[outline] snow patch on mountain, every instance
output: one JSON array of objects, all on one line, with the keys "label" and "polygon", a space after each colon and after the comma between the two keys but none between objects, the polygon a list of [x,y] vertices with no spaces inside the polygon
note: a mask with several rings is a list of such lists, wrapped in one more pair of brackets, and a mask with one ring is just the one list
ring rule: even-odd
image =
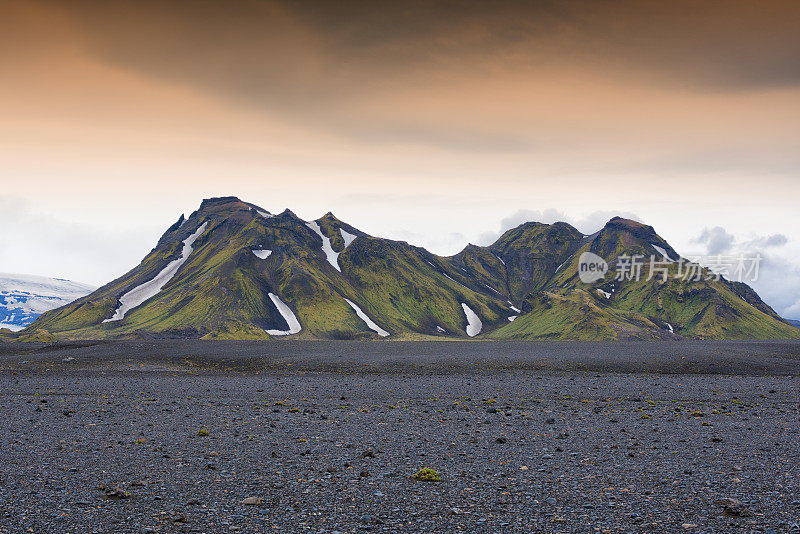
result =
[{"label": "snow patch on mountain", "polygon": [[338,258],[339,254],[332,249],[331,240],[323,234],[319,225],[316,221],[310,221],[305,224],[322,239],[322,249],[326,256],[327,261],[337,270],[341,272],[341,268],[338,264]]},{"label": "snow patch on mountain", "polygon": [[368,328],[376,332],[379,336],[384,337],[391,335],[379,326],[370,318],[366,314],[361,308],[349,299],[345,298],[345,300],[353,309],[359,318],[361,318],[366,324]]},{"label": "snow patch on mountain", "polygon": [[509,308],[519,314],[521,313],[521,310],[513,305],[510,301],[508,301],[509,305]]},{"label": "snow patch on mountain", "polygon": [[61,279],[21,274],[0,273],[0,328],[7,328],[14,331],[21,330],[30,324],[44,312],[63,306],[92,292],[95,288],[88,285]]},{"label": "snow patch on mountain", "polygon": [[265,218],[271,218],[275,216],[273,215],[268,212],[261,210],[257,210],[257,213],[261,216]]},{"label": "snow patch on mountain", "polygon": [[598,293],[599,294],[607,299],[610,299],[611,295],[611,293],[598,288],[596,290]]},{"label": "snow patch on mountain", "polygon": [[251,250],[252,253],[257,257],[261,259],[266,259],[272,254],[272,250],[259,249],[257,250]]},{"label": "snow patch on mountain", "polygon": [[302,328],[298,320],[293,312],[278,296],[273,293],[268,293],[268,295],[277,309],[284,319],[289,327],[289,330],[275,330],[277,329],[265,330],[269,335],[278,336],[291,335],[299,333]]},{"label": "snow patch on mountain", "polygon": [[482,326],[482,322],[476,313],[465,303],[461,303],[462,308],[464,312],[468,322],[466,329],[467,336],[473,337],[477,335],[481,332]]},{"label": "snow patch on mountain", "polygon": [[127,312],[143,303],[158,294],[163,288],[174,276],[178,270],[185,262],[189,257],[193,250],[193,244],[196,240],[205,230],[208,224],[206,221],[191,235],[184,240],[182,252],[180,257],[172,261],[164,268],[152,279],[140,285],[124,294],[119,300],[119,305],[112,317],[101,322],[105,323],[122,320]]},{"label": "snow patch on mountain", "polygon": [[340,233],[344,241],[344,248],[346,248],[355,240],[357,236],[346,231],[342,229],[340,229]]},{"label": "snow patch on mountain", "polygon": [[516,315],[512,315],[514,316],[509,316],[508,319],[509,322],[513,322],[518,316]]}]

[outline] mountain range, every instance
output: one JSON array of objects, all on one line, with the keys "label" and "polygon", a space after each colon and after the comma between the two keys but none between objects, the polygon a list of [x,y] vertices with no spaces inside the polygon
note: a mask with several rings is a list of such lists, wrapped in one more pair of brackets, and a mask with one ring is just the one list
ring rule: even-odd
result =
[{"label": "mountain range", "polygon": [[[288,209],[277,215],[235,197],[205,199],[198,210],[169,227],[149,254],[130,272],[69,304],[42,314],[22,335],[63,339],[170,338],[237,339],[299,338],[304,339],[431,339],[438,338],[537,339],[757,339],[800,338],[800,330],[782,320],[748,285],[707,276],[687,281],[677,276],[681,266],[680,255],[648,225],[616,217],[593,235],[585,235],[567,223],[544,224],[531,221],[507,231],[489,246],[469,245],[454,256],[442,257],[408,243],[371,236],[328,213],[315,221],[304,221]],[[577,269],[587,252],[615,267],[624,255],[656,256],[665,266],[661,277],[617,280],[612,269],[593,283],[583,283]]]}]

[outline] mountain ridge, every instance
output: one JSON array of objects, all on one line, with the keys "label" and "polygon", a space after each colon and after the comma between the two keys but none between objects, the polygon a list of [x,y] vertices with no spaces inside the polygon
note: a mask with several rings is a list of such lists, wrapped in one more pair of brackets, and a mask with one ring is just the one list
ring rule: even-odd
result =
[{"label": "mountain ridge", "polygon": [[[671,278],[680,256],[651,226],[614,216],[600,231],[586,236],[564,221],[551,224],[528,222],[504,232],[491,246],[469,245],[453,256],[439,256],[409,243],[371,236],[328,213],[313,221],[304,221],[288,209],[276,215],[233,196],[204,199],[199,209],[170,226],[138,266],[83,298],[42,315],[25,333],[47,333],[63,339],[151,338],[266,339],[291,336],[303,339],[412,339],[454,337],[496,339],[734,339],[800,337],[800,331],[785,322],[748,286],[723,280],[683,281]],[[577,262],[582,252],[591,252],[614,266],[624,254],[648,254],[669,264],[663,280],[614,281],[610,276],[589,285],[579,281]],[[132,292],[146,298],[112,321]]]}]

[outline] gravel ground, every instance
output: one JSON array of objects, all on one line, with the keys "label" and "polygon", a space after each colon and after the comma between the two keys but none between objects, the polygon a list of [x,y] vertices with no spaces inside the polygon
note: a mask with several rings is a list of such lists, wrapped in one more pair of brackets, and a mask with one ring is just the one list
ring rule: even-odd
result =
[{"label": "gravel ground", "polygon": [[[786,362],[765,368],[762,358],[752,367],[762,376],[705,374],[696,366],[690,374],[596,372],[527,368],[498,369],[453,357],[451,345],[442,345],[440,367],[401,365],[393,352],[391,372],[377,372],[356,357],[333,353],[335,371],[292,369],[321,366],[319,350],[311,359],[286,358],[254,372],[252,361],[237,369],[235,351],[227,350],[220,357],[176,355],[131,359],[120,345],[106,344],[92,348],[73,346],[53,350],[0,348],[0,460],[0,532],[335,532],[800,532],[800,380],[784,374]],[[442,480],[428,483],[410,477],[423,466],[436,470]],[[431,366],[436,350],[408,344],[405,350],[425,352]],[[617,345],[621,354],[634,345]]]}]

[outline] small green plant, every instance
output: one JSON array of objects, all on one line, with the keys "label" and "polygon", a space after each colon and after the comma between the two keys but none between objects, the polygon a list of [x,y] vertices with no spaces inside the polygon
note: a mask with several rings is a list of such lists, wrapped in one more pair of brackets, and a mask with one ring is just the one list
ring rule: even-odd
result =
[{"label": "small green plant", "polygon": [[422,481],[433,482],[437,482],[441,480],[440,475],[434,470],[430,468],[422,468],[413,474],[411,478]]},{"label": "small green plant", "polygon": [[291,408],[287,411],[290,413],[296,413],[300,411],[298,408],[294,407],[295,408]]},{"label": "small green plant", "polygon": [[207,436],[209,435],[209,431],[207,428],[203,427],[204,428],[200,428],[197,432],[197,435],[202,437],[203,436]]}]

